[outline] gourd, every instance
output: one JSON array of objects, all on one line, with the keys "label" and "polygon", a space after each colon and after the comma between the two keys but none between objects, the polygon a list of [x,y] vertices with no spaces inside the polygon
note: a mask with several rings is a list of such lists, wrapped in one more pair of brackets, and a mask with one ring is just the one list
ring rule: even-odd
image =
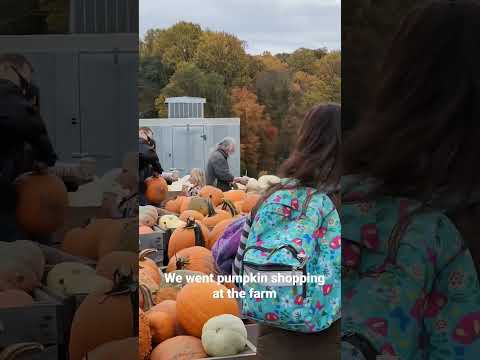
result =
[{"label": "gourd", "polygon": [[231,191],[224,192],[224,200],[228,200],[234,202],[242,201],[245,199],[246,195],[245,191],[239,190],[229,190]]},{"label": "gourd", "polygon": [[[201,337],[204,324],[212,318],[219,315],[228,314],[239,316],[238,302],[234,298],[230,298],[226,295],[228,290],[225,286],[212,282],[206,283],[194,283],[188,284],[181,289],[177,297],[177,318],[181,326],[189,335]],[[223,297],[217,299],[213,294],[223,292]]]},{"label": "gourd", "polygon": [[112,281],[97,275],[94,269],[84,264],[72,262],[65,262],[56,265],[53,269],[49,271],[46,281],[47,288],[54,293],[61,296],[66,296],[80,294],[87,294],[98,291],[99,292],[106,292],[112,288]]},{"label": "gourd", "polygon": [[207,185],[200,190],[199,195],[204,198],[206,199],[210,199],[212,202],[214,206],[216,206],[220,205],[224,197],[224,193],[219,189],[215,187],[208,185]]},{"label": "gourd", "polygon": [[175,359],[182,360],[193,360],[206,358],[207,356],[203,348],[201,340],[192,336],[185,336],[177,336],[167,340],[155,347],[150,356],[150,360],[171,360]]},{"label": "gourd", "polygon": [[242,320],[235,316],[228,314],[224,314],[212,318],[207,321],[203,327],[201,336],[202,344],[207,354],[213,357],[218,357],[236,355],[244,351],[247,343],[247,330]]},{"label": "gourd", "polygon": [[194,246],[205,246],[208,238],[208,229],[202,224],[200,222],[190,218],[187,222],[185,226],[175,229],[170,238],[168,246],[168,255],[170,259],[174,254],[183,249]]},{"label": "gourd", "polygon": [[68,195],[67,190],[63,182],[56,176],[48,174],[28,173],[16,178],[15,185],[17,194],[16,209],[16,220],[19,227],[29,234],[45,235],[51,234],[59,229],[64,225],[66,212],[68,204]]},{"label": "gourd", "polygon": [[98,347],[92,351],[88,353],[88,356],[86,356],[81,360],[102,360],[125,359],[137,359],[138,355],[138,337],[130,337],[128,338],[109,342]]},{"label": "gourd", "polygon": [[155,205],[159,205],[165,200],[168,190],[168,185],[165,179],[161,177],[156,177],[154,178],[150,178],[145,181],[146,187],[145,196],[150,203]]},{"label": "gourd", "polygon": [[166,340],[175,336],[176,330],[176,326],[175,319],[169,314],[165,312],[157,311],[149,312],[146,314],[149,320],[152,339],[153,344],[158,344]]},{"label": "gourd", "polygon": [[152,227],[153,226],[157,223],[158,217],[158,213],[157,209],[153,206],[147,205],[149,206],[140,206],[139,209],[139,225],[142,226]]},{"label": "gourd", "polygon": [[201,213],[195,210],[186,210],[181,214],[179,218],[186,223],[189,218],[193,218],[196,220],[201,221],[203,220],[205,216]]},{"label": "gourd", "polygon": [[216,225],[210,233],[209,236],[207,246],[208,249],[212,249],[214,245],[223,234],[228,227],[234,220],[233,218],[229,218],[221,221]]},{"label": "gourd", "polygon": [[214,258],[213,257],[211,251],[203,247],[194,246],[192,247],[186,248],[178,252],[172,257],[170,259],[167,268],[167,272],[172,272],[178,270],[184,270],[195,271],[200,272],[204,274],[211,274],[215,272]]},{"label": "gourd", "polygon": [[33,298],[26,292],[21,290],[13,289],[9,289],[11,290],[0,291],[0,309],[19,307],[29,306],[33,304],[34,302]]},{"label": "gourd", "polygon": [[260,200],[261,198],[262,197],[258,194],[248,194],[243,202],[241,211],[244,213],[250,213],[255,207]]},{"label": "gourd", "polygon": [[136,253],[128,251],[115,251],[108,254],[100,259],[96,266],[96,271],[97,275],[102,276],[108,279],[113,280],[113,276],[116,271],[125,269],[125,272],[132,271],[134,274],[138,272],[139,269],[138,256]]},{"label": "gourd", "polygon": [[144,312],[139,308],[139,320],[138,349],[139,355],[138,353],[139,360],[146,360],[150,354],[152,349],[151,340],[152,340],[151,336],[150,323],[148,318]]}]

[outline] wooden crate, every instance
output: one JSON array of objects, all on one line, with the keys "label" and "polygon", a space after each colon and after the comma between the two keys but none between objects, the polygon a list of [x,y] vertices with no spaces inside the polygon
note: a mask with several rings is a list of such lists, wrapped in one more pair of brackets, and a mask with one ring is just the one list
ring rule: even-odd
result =
[{"label": "wooden crate", "polygon": [[29,352],[21,356],[16,355],[15,360],[57,360],[62,357],[60,355],[60,351],[57,345],[46,346],[42,351]]},{"label": "wooden crate", "polygon": [[139,235],[139,250],[141,251],[147,249],[155,249],[159,251],[148,256],[158,264],[160,265],[167,265],[168,263],[167,253],[168,247],[168,242],[171,232],[165,231],[158,228],[154,228],[154,233]]},{"label": "wooden crate", "polygon": [[256,355],[256,346],[254,346],[251,342],[247,340],[247,343],[245,351],[239,354],[231,356],[217,357],[212,357],[201,359],[202,360],[219,360],[224,359],[233,360],[251,358],[251,359],[255,357]]}]

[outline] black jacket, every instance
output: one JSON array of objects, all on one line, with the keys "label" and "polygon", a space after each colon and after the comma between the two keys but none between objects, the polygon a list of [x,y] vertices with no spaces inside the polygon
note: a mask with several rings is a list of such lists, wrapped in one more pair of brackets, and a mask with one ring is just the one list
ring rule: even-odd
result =
[{"label": "black jacket", "polygon": [[216,149],[210,156],[209,160],[208,160],[206,177],[207,185],[215,186],[223,191],[231,190],[231,183],[233,182],[234,178],[230,171],[228,161],[228,156],[222,149]]}]

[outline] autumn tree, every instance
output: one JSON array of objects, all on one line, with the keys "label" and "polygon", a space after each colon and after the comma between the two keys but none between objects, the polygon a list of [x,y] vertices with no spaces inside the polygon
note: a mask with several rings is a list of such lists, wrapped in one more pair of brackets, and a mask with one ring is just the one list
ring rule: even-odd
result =
[{"label": "autumn tree", "polygon": [[265,71],[276,72],[287,72],[288,70],[288,64],[277,57],[273,56],[270,52],[265,52],[260,56],[258,57],[264,66],[263,65],[263,70]]},{"label": "autumn tree", "polygon": [[256,78],[255,87],[259,102],[265,106],[268,113],[271,117],[273,122],[276,127],[280,127],[283,119],[288,111],[290,90],[290,74],[284,70],[276,71],[263,71],[258,74]]},{"label": "autumn tree", "polygon": [[289,55],[286,61],[291,69],[295,72],[303,72],[311,74],[315,73],[314,72],[314,63],[322,57],[321,52],[316,51],[311,49],[301,48]]},{"label": "autumn tree", "polygon": [[138,84],[139,107],[140,117],[143,118],[154,118],[157,114],[155,103],[155,99],[162,90],[168,83],[169,79],[173,72],[172,68],[164,65],[158,57],[140,57],[139,61]]},{"label": "autumn tree", "polygon": [[197,49],[194,60],[198,67],[207,73],[216,73],[220,75],[224,78],[224,83],[227,88],[234,86],[244,85],[248,80],[248,73],[249,59],[245,51],[243,42],[233,35],[222,32],[210,32],[204,32]]}]

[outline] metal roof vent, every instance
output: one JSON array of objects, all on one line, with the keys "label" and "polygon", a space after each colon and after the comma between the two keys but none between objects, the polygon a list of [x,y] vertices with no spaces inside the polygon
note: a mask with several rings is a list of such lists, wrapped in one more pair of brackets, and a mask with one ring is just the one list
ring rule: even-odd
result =
[{"label": "metal roof vent", "polygon": [[165,103],[168,104],[168,118],[204,118],[204,105],[206,102],[206,98],[190,97],[174,97],[165,99]]}]

